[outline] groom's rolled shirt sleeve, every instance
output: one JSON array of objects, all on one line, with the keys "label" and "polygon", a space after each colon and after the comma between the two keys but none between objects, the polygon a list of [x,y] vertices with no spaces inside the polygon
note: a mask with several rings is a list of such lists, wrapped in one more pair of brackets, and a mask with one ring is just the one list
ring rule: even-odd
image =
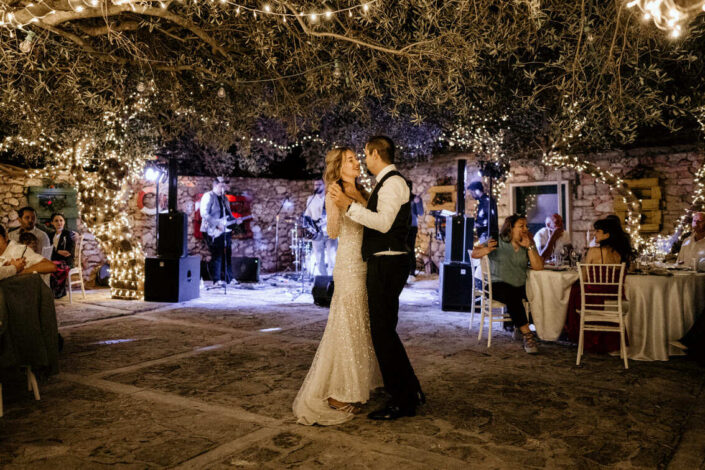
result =
[{"label": "groom's rolled shirt sleeve", "polygon": [[405,203],[409,201],[410,195],[410,191],[408,186],[403,178],[398,176],[392,176],[384,182],[378,193],[378,198],[377,211],[373,211],[366,208],[359,203],[353,202],[348,209],[347,214],[352,220],[364,226],[382,233],[386,233],[390,230],[400,208]]}]

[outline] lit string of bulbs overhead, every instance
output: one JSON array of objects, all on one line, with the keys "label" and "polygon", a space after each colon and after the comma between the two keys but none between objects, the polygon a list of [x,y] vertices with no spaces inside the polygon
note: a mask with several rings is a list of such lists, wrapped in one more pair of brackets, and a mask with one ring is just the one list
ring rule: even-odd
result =
[{"label": "lit string of bulbs overhead", "polygon": [[658,28],[665,31],[668,31],[671,37],[676,38],[680,37],[688,22],[693,18],[705,10],[705,0],[700,0],[690,1],[688,5],[683,5],[678,3],[674,0],[627,0],[626,6],[629,8],[638,8],[642,13],[642,18],[646,21],[650,21]]},{"label": "lit string of bulbs overhead", "polygon": [[[328,7],[294,13],[287,10],[280,10],[266,3],[259,7],[253,7],[230,0],[176,0],[175,3],[182,3],[205,4],[222,7],[231,7],[235,15],[251,14],[253,18],[270,17],[286,22],[298,17],[306,19],[312,23],[322,20],[330,20],[341,15],[353,17],[356,13],[366,15],[379,0],[367,0],[361,3],[338,9],[332,9]],[[20,29],[61,12],[49,5],[43,0],[39,0],[35,3],[30,3],[19,11],[8,11],[4,9],[0,12],[0,26]],[[109,5],[121,6],[126,4],[134,13],[139,13],[139,9],[158,4],[161,8],[166,9],[172,1],[128,0],[68,0],[68,6],[74,13],[82,13],[87,10],[102,9]],[[26,21],[19,21],[20,12],[26,12],[30,18]]]}]

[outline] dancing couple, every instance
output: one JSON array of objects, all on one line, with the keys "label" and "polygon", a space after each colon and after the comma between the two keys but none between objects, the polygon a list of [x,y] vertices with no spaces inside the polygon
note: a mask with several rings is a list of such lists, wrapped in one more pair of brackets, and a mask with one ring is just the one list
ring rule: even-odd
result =
[{"label": "dancing couple", "polygon": [[293,411],[300,424],[337,425],[352,419],[360,410],[357,405],[367,403],[372,389],[383,385],[390,398],[385,406],[368,414],[368,419],[389,420],[415,415],[417,406],[426,401],[396,329],[400,296],[409,272],[407,237],[411,222],[411,184],[394,167],[394,144],[388,137],[378,136],[370,138],[365,147],[366,165],[378,182],[368,198],[356,179],[360,174],[360,165],[353,150],[347,147],[333,149],[326,156],[324,179],[327,187],[326,206],[329,237],[338,239],[337,259],[333,272],[335,287],[325,330],[309,371],[293,404]]}]

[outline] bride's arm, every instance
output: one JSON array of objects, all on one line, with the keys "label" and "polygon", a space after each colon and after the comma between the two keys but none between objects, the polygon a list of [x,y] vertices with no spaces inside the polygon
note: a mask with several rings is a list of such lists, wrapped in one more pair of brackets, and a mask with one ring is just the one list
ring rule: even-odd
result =
[{"label": "bride's arm", "polygon": [[330,196],[326,195],[325,202],[326,209],[327,227],[327,231],[329,238],[334,239],[338,238],[340,230],[340,224],[342,215],[340,210],[331,199]]}]

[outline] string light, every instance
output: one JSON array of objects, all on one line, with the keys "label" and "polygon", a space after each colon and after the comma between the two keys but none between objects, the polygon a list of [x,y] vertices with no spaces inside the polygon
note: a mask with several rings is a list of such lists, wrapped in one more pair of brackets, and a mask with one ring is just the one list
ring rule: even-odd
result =
[{"label": "string light", "polygon": [[[339,9],[333,10],[328,8],[305,12],[293,13],[286,9],[278,10],[267,4],[260,8],[251,7],[231,0],[219,0],[220,8],[231,7],[235,9],[235,14],[239,15],[241,11],[250,12],[255,19],[268,16],[282,19],[282,22],[286,22],[288,18],[303,17],[308,16],[311,22],[316,22],[320,16],[329,20],[338,15],[353,17],[355,11],[361,11],[365,15],[369,13],[371,6],[381,0],[369,0],[363,3]],[[34,23],[57,13],[52,7],[46,4],[44,0],[40,0],[37,4],[31,3],[22,9],[11,12],[3,10],[0,19],[0,26],[11,28],[21,28],[29,24]],[[92,9],[104,9],[106,5],[110,4],[118,6],[127,4],[135,13],[139,13],[139,8],[148,7],[152,4],[157,4],[164,9],[168,8],[168,4],[163,0],[146,0],[142,1],[124,0],[69,0],[67,3],[70,10],[79,13]],[[26,12],[30,19],[24,22],[15,21],[19,12]],[[194,5],[198,3],[197,0],[193,0]],[[211,5],[216,6],[212,0]],[[2,6],[7,9],[7,4]]]},{"label": "string light", "polygon": [[671,37],[678,38],[681,34],[684,27],[694,18],[705,10],[705,0],[698,0],[687,2],[687,5],[682,5],[673,0],[630,0],[626,2],[626,7],[631,9],[636,8],[642,12],[642,18],[646,21],[652,21],[655,26],[660,29],[669,32]]}]

